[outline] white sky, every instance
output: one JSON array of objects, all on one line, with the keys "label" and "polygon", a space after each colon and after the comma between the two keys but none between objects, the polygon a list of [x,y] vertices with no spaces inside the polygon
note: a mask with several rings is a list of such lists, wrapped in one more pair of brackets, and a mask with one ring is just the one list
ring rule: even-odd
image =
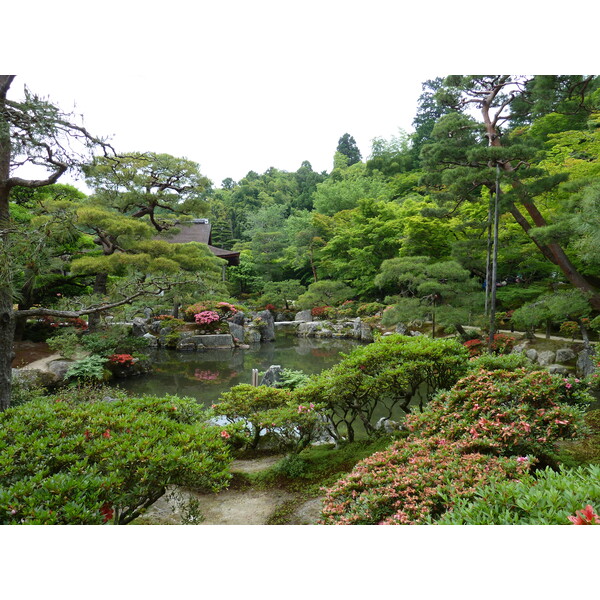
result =
[{"label": "white sky", "polygon": [[[10,66],[18,66],[12,97],[26,84],[30,89],[84,115],[86,127],[97,135],[111,135],[118,151],[156,151],[194,160],[217,187],[226,176],[239,181],[250,169],[262,173],[271,166],[294,172],[305,159],[317,170],[330,170],[338,139],[347,132],[354,136],[364,159],[369,155],[372,138],[397,135],[399,128],[410,130],[423,80],[452,72],[496,72],[493,67],[531,65],[532,52],[491,52],[506,34],[486,28],[479,2],[462,3],[461,26],[451,26],[459,5],[428,3],[421,8],[405,8],[398,2],[387,0],[354,1],[274,0],[199,2],[173,0],[169,3],[105,0],[84,16],[81,2],[32,2],[27,31],[14,30]],[[553,61],[547,72],[558,72],[565,53],[549,45],[542,56]],[[518,5],[520,23],[530,16],[543,26],[536,10]],[[545,29],[535,29],[529,36],[538,50],[545,44]]]}]

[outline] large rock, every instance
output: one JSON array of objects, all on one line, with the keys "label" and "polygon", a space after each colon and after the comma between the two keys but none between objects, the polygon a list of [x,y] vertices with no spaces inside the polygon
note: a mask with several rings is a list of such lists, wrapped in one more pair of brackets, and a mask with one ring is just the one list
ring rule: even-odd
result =
[{"label": "large rock", "polygon": [[244,329],[243,325],[235,323],[230,321],[228,324],[230,333],[233,337],[239,341],[244,341]]},{"label": "large rock", "polygon": [[257,318],[261,319],[262,323],[260,327],[261,339],[262,342],[269,342],[275,340],[275,331],[273,315],[270,311],[266,310],[265,311],[261,311],[257,314]]},{"label": "large rock", "polygon": [[403,323],[398,323],[395,328],[395,333],[402,334],[400,335],[404,335],[407,333],[408,329],[407,325]]},{"label": "large rock", "polygon": [[[525,341],[515,346],[511,352],[513,354],[521,354],[527,351],[528,345],[528,341]],[[537,351],[536,353],[536,358],[537,356]]]},{"label": "large rock", "polygon": [[297,329],[298,335],[301,336],[312,337],[316,336],[317,332],[321,330],[322,327],[325,322],[301,322]]},{"label": "large rock", "polygon": [[148,333],[148,328],[147,326],[148,320],[140,317],[134,317],[132,324],[132,335],[135,337],[141,337]]},{"label": "large rock", "polygon": [[229,321],[237,325],[243,326],[245,321],[245,316],[243,312],[239,311],[233,315]]},{"label": "large rock", "polygon": [[525,355],[527,358],[533,362],[537,362],[538,354],[537,350],[533,349],[530,349],[526,350]]},{"label": "large rock", "polygon": [[590,375],[594,372],[597,365],[597,361],[593,347],[588,347],[583,349],[578,355],[576,366],[577,374],[581,377],[586,377]]},{"label": "large rock", "polygon": [[271,365],[267,370],[260,381],[260,385],[271,386],[280,381],[281,377],[281,373],[282,369],[280,365]]},{"label": "large rock", "polygon": [[574,351],[569,348],[564,348],[556,350],[556,359],[555,357],[556,362],[562,364],[567,363],[575,359],[576,355]]},{"label": "large rock", "polygon": [[253,326],[248,327],[244,328],[244,336],[243,341],[247,344],[255,344],[260,343],[261,339],[261,333],[257,328]]},{"label": "large rock", "polygon": [[558,364],[552,364],[547,367],[548,372],[552,374],[556,374],[565,375],[569,373],[569,369],[566,366]]},{"label": "large rock", "polygon": [[156,348],[158,345],[158,340],[155,336],[150,333],[147,333],[141,337],[147,340],[148,346],[151,348]]},{"label": "large rock", "polygon": [[354,322],[354,333],[353,337],[356,339],[367,342],[372,342],[374,338],[371,327],[360,319],[360,317],[357,317]]},{"label": "large rock", "polygon": [[63,359],[57,359],[59,360],[54,360],[48,363],[47,367],[48,371],[56,376],[57,380],[61,381],[65,379],[66,374],[69,369],[74,363],[74,361]]},{"label": "large rock", "polygon": [[313,320],[311,310],[304,310],[297,313],[296,314],[294,320],[297,321],[301,321],[312,322]]},{"label": "large rock", "polygon": [[556,353],[552,351],[548,350],[549,351],[543,351],[538,353],[537,361],[540,366],[548,366],[556,362]]},{"label": "large rock", "polygon": [[26,389],[31,389],[37,387],[52,387],[59,381],[56,375],[47,371],[39,369],[18,369],[12,368],[12,379],[13,385],[17,385]]}]

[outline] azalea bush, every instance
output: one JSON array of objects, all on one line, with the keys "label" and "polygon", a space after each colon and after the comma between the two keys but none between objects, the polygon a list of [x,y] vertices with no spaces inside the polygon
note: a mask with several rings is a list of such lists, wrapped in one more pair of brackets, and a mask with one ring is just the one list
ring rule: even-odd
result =
[{"label": "azalea bush", "polygon": [[377,342],[356,348],[335,366],[310,379],[307,383],[295,391],[296,398],[303,404],[323,404],[328,433],[335,439],[339,440],[345,437],[349,442],[354,440],[357,427],[362,427],[368,436],[377,435],[376,420],[383,415],[390,417],[397,406],[407,413],[413,410],[415,398],[421,393],[421,409],[425,396],[429,396],[442,389],[448,389],[466,373],[468,366],[467,350],[455,340],[392,335],[380,338]]},{"label": "azalea bush", "polygon": [[[497,354],[509,354],[514,347],[515,337],[499,333],[494,335],[492,343],[489,347],[491,351]],[[469,350],[469,355],[472,357],[476,357],[487,351],[488,347],[488,340],[477,338],[475,338],[464,342],[464,346]]]},{"label": "azalea bush", "polygon": [[168,396],[86,401],[68,390],[63,390],[59,395],[31,401],[0,413],[0,524],[125,524],[133,520],[161,496],[169,485],[179,485],[206,491],[217,491],[227,484],[229,477],[228,467],[231,459],[218,427],[207,425],[205,413],[194,400]]},{"label": "azalea bush", "polygon": [[203,301],[191,305],[185,308],[184,313],[186,321],[195,322],[195,315],[207,311],[218,313],[219,318],[224,320],[228,319],[238,312],[238,308],[229,302],[221,301]]},{"label": "azalea bush", "polygon": [[131,366],[135,361],[134,357],[130,354],[113,354],[108,357],[108,361],[113,364],[118,365],[127,366]]},{"label": "azalea bush", "polygon": [[486,347],[483,341],[478,338],[474,338],[463,343],[469,352],[469,357],[476,357],[480,355],[484,351]]},{"label": "azalea bush", "polygon": [[587,505],[600,509],[600,465],[590,465],[572,469],[563,467],[556,471],[547,468],[532,475],[523,475],[519,481],[505,481],[491,483],[475,491],[473,498],[460,498],[451,510],[436,520],[437,524],[502,525],[567,525],[572,523],[583,524],[584,520],[594,520],[593,512],[584,512]]},{"label": "azalea bush", "polygon": [[330,319],[335,318],[336,314],[335,308],[328,306],[316,306],[311,309],[311,314],[313,318],[318,319]]},{"label": "azalea bush", "polygon": [[406,423],[409,430],[421,437],[442,435],[453,441],[465,440],[473,447],[486,452],[502,455],[523,455],[546,456],[552,452],[557,441],[577,437],[584,427],[584,410],[590,399],[587,383],[576,378],[565,378],[550,374],[546,371],[528,371],[524,368],[513,371],[479,371],[468,375],[456,383],[452,389],[441,393],[431,401],[422,414],[407,417]]},{"label": "azalea bush", "polygon": [[322,510],[322,524],[420,524],[444,514],[461,498],[473,498],[479,487],[495,479],[518,479],[527,472],[529,465],[518,461],[514,458],[496,457],[470,451],[464,441],[451,441],[441,436],[422,438],[412,436],[407,439],[396,442],[387,450],[375,454],[359,462],[353,470],[327,491]]}]

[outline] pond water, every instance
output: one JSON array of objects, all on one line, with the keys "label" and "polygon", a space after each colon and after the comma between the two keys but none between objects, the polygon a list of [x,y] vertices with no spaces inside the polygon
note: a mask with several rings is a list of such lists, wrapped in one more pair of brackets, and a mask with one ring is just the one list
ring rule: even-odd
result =
[{"label": "pond water", "polygon": [[302,371],[308,374],[316,374],[340,362],[342,353],[346,354],[362,343],[354,340],[342,339],[318,339],[279,335],[276,341],[253,346],[249,349],[221,350],[211,350],[195,353],[187,353],[161,349],[150,353],[154,369],[151,374],[114,381],[114,384],[136,395],[149,394],[159,396],[169,394],[194,398],[208,407],[217,401],[221,394],[235,385],[243,383],[251,384],[252,369],[258,369],[261,374],[272,365],[279,365],[283,368]]}]

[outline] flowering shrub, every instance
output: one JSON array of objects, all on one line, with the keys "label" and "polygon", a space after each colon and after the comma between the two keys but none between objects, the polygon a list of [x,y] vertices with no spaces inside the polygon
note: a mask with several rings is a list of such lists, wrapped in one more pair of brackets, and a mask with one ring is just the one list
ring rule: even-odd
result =
[{"label": "flowering shrub", "polygon": [[113,354],[108,357],[109,362],[116,365],[131,366],[135,361],[134,357],[130,354]]},{"label": "flowering shrub", "polygon": [[269,303],[265,305],[264,310],[275,311],[277,310],[277,307],[274,305]]},{"label": "flowering shrub", "polygon": [[218,322],[220,319],[219,315],[213,311],[202,311],[194,315],[194,319],[197,324],[204,325],[208,325],[215,322]]},{"label": "flowering shrub", "polygon": [[[499,354],[508,354],[514,346],[515,339],[514,337],[499,333],[494,335],[493,341],[490,347],[493,352]],[[475,357],[481,355],[487,348],[487,340],[484,340],[477,338],[464,342],[465,347],[469,350],[470,357]]]},{"label": "flowering shrub", "polygon": [[583,510],[576,511],[576,515],[567,517],[573,524],[578,525],[589,525],[600,524],[600,516],[594,512],[594,510],[592,506],[588,504]]},{"label": "flowering shrub", "polygon": [[218,314],[219,318],[226,320],[239,311],[235,306],[227,302],[204,301],[193,304],[187,307],[184,312],[187,321],[194,321],[196,314],[208,311],[214,312]]},{"label": "flowering shrub", "polygon": [[484,343],[480,338],[476,338],[471,340],[466,341],[463,345],[468,349],[470,357],[475,357],[480,355],[482,351],[485,347]]},{"label": "flowering shrub", "polygon": [[213,491],[219,490],[228,482],[230,457],[219,427],[205,425],[206,414],[194,401],[171,397],[119,398],[115,401],[86,401],[72,398],[71,392],[62,390],[60,395],[31,401],[0,413],[0,524],[127,524],[165,493],[166,485],[178,485]]},{"label": "flowering shrub", "polygon": [[591,503],[600,507],[600,466],[589,466],[572,469],[561,467],[558,472],[547,468],[530,475],[524,475],[517,481],[504,481],[491,483],[477,490],[472,498],[458,499],[453,509],[435,521],[439,524],[458,525],[462,524],[479,525],[562,525],[574,520],[593,518],[593,514],[584,509],[584,515],[571,516],[582,507]]},{"label": "flowering shrub", "polygon": [[417,524],[439,516],[449,510],[459,498],[472,498],[478,488],[494,478],[511,479],[523,476],[529,467],[513,458],[493,457],[474,452],[470,452],[463,441],[450,441],[441,436],[424,439],[413,436],[395,443],[387,450],[377,453],[358,463],[352,472],[327,491],[322,511],[322,524]]},{"label": "flowering shrub", "polygon": [[450,391],[440,393],[426,408],[422,414],[408,416],[406,420],[409,430],[423,437],[442,435],[451,440],[465,440],[475,448],[498,454],[509,455],[544,455],[550,452],[558,440],[576,437],[584,424],[583,409],[569,404],[583,404],[591,400],[585,382],[575,379],[564,378],[541,371],[528,372],[524,369],[518,369],[512,372],[498,371],[472,373],[459,381]]},{"label": "flowering shrub", "polygon": [[329,306],[316,306],[311,309],[311,314],[314,318],[321,319],[333,318],[335,314],[335,309]]}]

